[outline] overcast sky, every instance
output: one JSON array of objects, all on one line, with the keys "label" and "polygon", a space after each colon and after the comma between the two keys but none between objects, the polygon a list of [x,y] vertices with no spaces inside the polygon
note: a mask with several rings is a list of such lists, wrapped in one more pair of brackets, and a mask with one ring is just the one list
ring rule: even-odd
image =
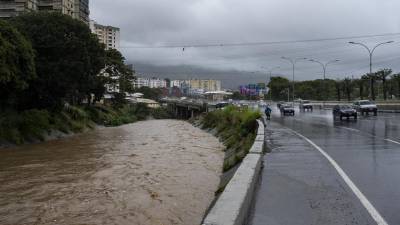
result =
[{"label": "overcast sky", "polygon": [[[374,69],[385,68],[392,68],[396,71],[400,71],[400,35],[395,35],[376,38],[360,38],[345,40],[283,44],[271,44],[247,46],[231,46],[196,48],[186,48],[184,52],[181,48],[146,48],[156,46],[187,46],[196,45],[285,41],[370,35],[400,32],[400,0],[395,0],[111,0],[90,0],[91,18],[102,24],[121,27],[121,49],[127,60],[141,65],[150,64],[166,66],[171,65],[182,65],[187,68],[196,66],[208,69],[248,71],[265,71],[269,68],[277,66],[282,67],[273,73],[291,77],[291,64],[281,59],[281,56],[314,58],[324,62],[334,59],[341,59],[339,63],[329,65],[327,75],[331,78],[358,76],[369,71],[368,51],[361,47],[348,44],[347,41],[359,41],[371,46],[382,41],[397,41],[393,44],[379,47],[374,54]],[[314,79],[322,77],[322,67],[317,64],[305,61],[296,65],[296,80]]]}]

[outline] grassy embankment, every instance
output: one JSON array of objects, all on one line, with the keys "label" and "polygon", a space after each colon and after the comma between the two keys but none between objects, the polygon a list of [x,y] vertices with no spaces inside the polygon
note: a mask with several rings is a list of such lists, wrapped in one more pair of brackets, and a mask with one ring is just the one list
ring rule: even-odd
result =
[{"label": "grassy embankment", "polygon": [[256,136],[258,125],[256,120],[262,116],[258,111],[254,111],[250,109],[244,109],[233,106],[230,106],[222,110],[217,110],[206,114],[200,118],[199,122],[203,129],[208,129],[213,131],[217,137],[221,139],[226,147],[223,171],[226,172],[237,165],[246,156],[253,144]]},{"label": "grassy embankment", "polygon": [[78,133],[86,130],[95,128],[96,125],[109,126],[117,126],[142,120],[152,117],[157,119],[170,118],[170,116],[166,110],[162,109],[150,109],[146,106],[141,104],[135,105],[124,105],[123,107],[117,108],[102,106],[66,106],[62,111],[53,112],[46,110],[40,110],[36,109],[18,112],[12,110],[0,112],[0,144],[22,144],[28,142],[39,141],[43,141],[54,132],[60,132],[64,134]]}]

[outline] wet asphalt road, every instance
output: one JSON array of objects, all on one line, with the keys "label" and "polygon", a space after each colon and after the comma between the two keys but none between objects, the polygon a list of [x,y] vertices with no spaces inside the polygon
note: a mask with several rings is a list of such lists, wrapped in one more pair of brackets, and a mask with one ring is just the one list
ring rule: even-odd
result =
[{"label": "wet asphalt road", "polygon": [[315,143],[334,159],[385,220],[390,225],[400,225],[400,142],[400,121],[400,114],[379,113],[378,117],[371,116],[359,117],[358,121],[334,120],[330,110],[301,113],[297,111],[295,117],[282,117],[275,107],[272,119],[267,129],[267,135],[272,152],[265,156],[265,165],[250,222],[251,225],[330,224],[376,224],[368,212],[327,159],[306,141],[293,133],[290,129],[297,131]]}]

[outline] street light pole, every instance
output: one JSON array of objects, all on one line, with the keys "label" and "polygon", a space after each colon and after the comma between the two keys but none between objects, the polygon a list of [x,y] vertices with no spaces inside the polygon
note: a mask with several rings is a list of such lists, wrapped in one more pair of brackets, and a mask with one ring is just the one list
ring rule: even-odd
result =
[{"label": "street light pole", "polygon": [[293,74],[292,81],[292,88],[293,104],[294,106],[295,94],[295,86],[294,82],[295,78],[295,66],[298,61],[302,60],[306,60],[308,58],[298,58],[294,59],[286,57],[280,57],[283,59],[289,61],[292,65]]},{"label": "street light pole", "polygon": [[[370,75],[372,75],[372,60],[373,54],[377,47],[381,46],[381,45],[393,43],[395,41],[389,41],[380,43],[376,45],[371,49],[365,44],[358,42],[352,42],[352,41],[348,44],[359,45],[363,47],[368,51],[369,55],[369,59],[370,63],[369,62],[370,70]],[[373,97],[372,94],[373,89],[372,91],[373,86],[372,77],[370,77],[370,96]],[[375,100],[374,98],[373,100]]]},{"label": "street light pole", "polygon": [[323,107],[325,107],[325,102],[327,99],[326,100],[327,95],[326,94],[327,90],[326,85],[326,74],[327,66],[332,63],[341,61],[337,59],[329,61],[325,63],[323,63],[317,60],[311,59],[309,61],[317,63],[321,65],[323,69],[323,73],[324,93],[325,91],[323,98]]}]

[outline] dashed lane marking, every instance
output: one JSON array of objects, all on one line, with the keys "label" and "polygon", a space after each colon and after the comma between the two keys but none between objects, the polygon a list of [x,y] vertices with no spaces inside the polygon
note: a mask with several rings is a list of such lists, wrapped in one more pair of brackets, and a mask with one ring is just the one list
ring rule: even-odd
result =
[{"label": "dashed lane marking", "polygon": [[358,132],[362,132],[359,130],[355,129],[346,127],[338,126],[337,127],[339,128],[348,130]]},{"label": "dashed lane marking", "polygon": [[370,202],[366,197],[343,170],[334,159],[321,148],[312,141],[306,137],[295,131],[291,129],[294,133],[305,140],[320,152],[331,164],[349,187],[360,201],[374,220],[375,220],[378,225],[389,225],[376,209]]},{"label": "dashed lane marking", "polygon": [[[361,130],[350,128],[340,126],[336,126],[339,128],[348,130],[357,132],[364,133]],[[390,139],[386,138],[382,140],[390,142],[392,143],[400,145],[400,142]],[[372,134],[367,133],[365,133],[369,135],[374,138],[378,136],[376,136]]]}]

